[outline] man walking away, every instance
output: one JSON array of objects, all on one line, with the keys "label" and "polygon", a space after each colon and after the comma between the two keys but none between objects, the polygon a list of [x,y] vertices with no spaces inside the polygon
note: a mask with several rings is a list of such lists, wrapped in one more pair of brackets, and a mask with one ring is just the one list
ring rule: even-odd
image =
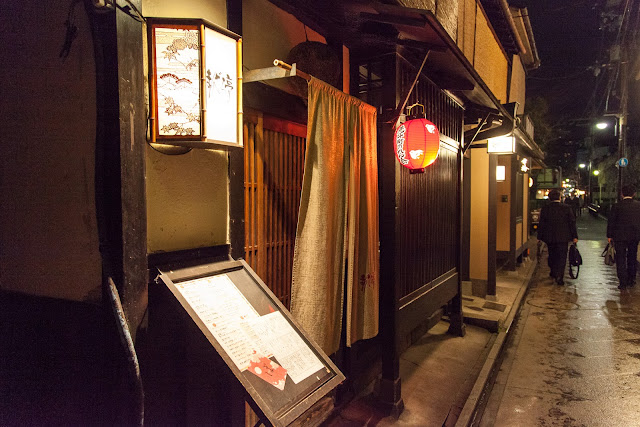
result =
[{"label": "man walking away", "polygon": [[617,267],[617,275],[620,282],[618,288],[621,289],[634,286],[637,269],[637,250],[640,237],[640,202],[633,200],[635,194],[635,190],[632,186],[626,185],[621,188],[623,199],[612,207],[611,211],[608,218],[607,231],[607,235],[608,241],[613,243],[616,251],[615,259]]},{"label": "man walking away", "polygon": [[538,239],[546,243],[548,248],[548,264],[550,268],[550,276],[560,285],[564,285],[564,273],[566,265],[568,246],[568,241],[572,241],[577,244],[578,238],[575,217],[571,206],[561,203],[560,198],[560,191],[554,189],[549,192],[549,196],[550,203],[542,208],[540,214],[538,234]]}]

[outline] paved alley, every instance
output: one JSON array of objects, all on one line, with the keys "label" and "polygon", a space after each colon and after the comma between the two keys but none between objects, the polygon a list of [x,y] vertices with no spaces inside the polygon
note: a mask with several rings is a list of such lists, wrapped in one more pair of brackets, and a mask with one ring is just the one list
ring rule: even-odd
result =
[{"label": "paved alley", "polygon": [[503,361],[480,424],[486,426],[640,426],[640,288],[636,287],[626,290],[619,290],[614,266],[606,266],[600,255],[606,243],[605,233],[606,221],[584,214],[578,219],[579,247],[584,262],[578,279],[572,280],[565,274],[566,286],[557,286],[550,277],[546,261],[546,250],[541,256],[538,267],[504,353]]}]

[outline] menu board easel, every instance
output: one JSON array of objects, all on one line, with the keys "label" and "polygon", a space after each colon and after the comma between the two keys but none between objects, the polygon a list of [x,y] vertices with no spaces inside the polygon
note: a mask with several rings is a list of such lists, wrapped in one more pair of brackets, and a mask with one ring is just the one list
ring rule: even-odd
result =
[{"label": "menu board easel", "polygon": [[166,285],[245,389],[252,400],[252,405],[273,426],[287,426],[343,381],[345,377],[315,343],[307,337],[286,309],[244,260],[218,262],[164,271],[161,267],[158,279]]}]

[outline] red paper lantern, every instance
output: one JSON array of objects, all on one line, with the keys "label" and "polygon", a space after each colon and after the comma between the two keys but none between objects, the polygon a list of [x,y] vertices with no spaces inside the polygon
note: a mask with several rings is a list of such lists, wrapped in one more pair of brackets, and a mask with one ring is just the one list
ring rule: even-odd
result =
[{"label": "red paper lantern", "polygon": [[430,165],[436,160],[439,151],[440,141],[438,128],[432,123],[425,119],[413,119],[399,125],[394,134],[394,146],[396,156],[400,164],[412,170],[421,170]]}]

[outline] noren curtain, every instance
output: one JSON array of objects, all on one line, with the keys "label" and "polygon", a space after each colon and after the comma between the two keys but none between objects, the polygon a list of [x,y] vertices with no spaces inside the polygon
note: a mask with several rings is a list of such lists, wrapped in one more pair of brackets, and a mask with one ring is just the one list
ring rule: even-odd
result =
[{"label": "noren curtain", "polygon": [[379,277],[377,166],[376,147],[376,109],[313,77],[309,84],[307,143],[304,174],[293,264],[291,311],[303,327],[327,354],[335,353],[339,346],[344,311],[346,315],[347,344],[375,336],[378,332],[378,299]]}]

